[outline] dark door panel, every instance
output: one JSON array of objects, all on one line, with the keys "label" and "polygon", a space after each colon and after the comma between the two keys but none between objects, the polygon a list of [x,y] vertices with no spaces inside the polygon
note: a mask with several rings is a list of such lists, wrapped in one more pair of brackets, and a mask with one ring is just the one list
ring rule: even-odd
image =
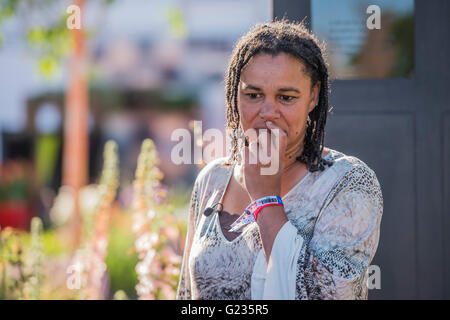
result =
[{"label": "dark door panel", "polygon": [[[381,268],[381,290],[369,290],[369,299],[413,299],[450,298],[450,216],[450,41],[450,0],[415,0],[414,5],[414,71],[411,77],[401,78],[337,80],[331,82],[330,105],[334,108],[328,119],[325,140],[326,146],[357,157],[369,165],[376,173],[382,187],[384,207],[379,246],[373,263]],[[273,0],[273,18],[285,18],[298,21],[305,20],[310,26],[311,8],[310,1]]]}]

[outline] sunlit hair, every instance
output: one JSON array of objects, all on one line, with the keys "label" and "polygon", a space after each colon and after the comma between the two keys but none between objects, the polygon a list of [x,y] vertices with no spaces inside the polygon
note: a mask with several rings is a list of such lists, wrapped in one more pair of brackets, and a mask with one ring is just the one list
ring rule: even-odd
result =
[{"label": "sunlit hair", "polygon": [[321,85],[318,104],[309,114],[304,141],[303,153],[295,159],[307,165],[309,171],[313,172],[325,169],[325,165],[331,166],[332,162],[322,158],[324,136],[328,110],[328,96],[329,88],[327,63],[325,58],[323,45],[317,39],[305,26],[302,22],[290,22],[286,20],[280,20],[254,26],[249,32],[240,38],[233,49],[226,77],[226,98],[227,108],[226,112],[227,128],[231,134],[231,152],[227,165],[240,160],[240,149],[242,145],[242,129],[240,125],[240,115],[238,109],[238,88],[242,69],[252,57],[260,53],[275,55],[282,53],[287,53],[301,61],[305,67],[305,73],[311,78],[311,89],[319,80]]}]

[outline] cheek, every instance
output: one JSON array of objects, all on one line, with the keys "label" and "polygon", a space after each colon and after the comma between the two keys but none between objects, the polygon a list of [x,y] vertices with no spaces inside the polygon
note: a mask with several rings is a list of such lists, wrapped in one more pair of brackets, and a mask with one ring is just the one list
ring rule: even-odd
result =
[{"label": "cheek", "polygon": [[286,120],[291,139],[289,140],[297,140],[299,137],[304,135],[306,131],[306,121],[308,116],[307,111],[305,114],[305,108],[299,108],[293,108],[288,111],[284,112],[284,117]]},{"label": "cheek", "polygon": [[306,126],[301,119],[296,120],[298,121],[292,120],[288,123],[289,127],[289,130],[294,141],[295,140],[296,140],[301,136],[305,134]]},{"label": "cheek", "polygon": [[259,113],[259,109],[252,105],[247,105],[244,103],[240,103],[238,106],[241,122],[243,126],[244,130],[245,129],[252,126],[251,125],[253,122],[257,117]]}]

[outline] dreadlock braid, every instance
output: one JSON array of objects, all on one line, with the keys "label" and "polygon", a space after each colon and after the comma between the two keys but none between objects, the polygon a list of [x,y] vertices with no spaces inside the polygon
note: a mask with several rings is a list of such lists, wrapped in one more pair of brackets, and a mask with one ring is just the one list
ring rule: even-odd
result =
[{"label": "dreadlock braid", "polygon": [[238,89],[242,70],[251,58],[259,53],[265,53],[274,56],[283,52],[291,55],[300,60],[305,66],[305,71],[311,79],[311,88],[319,81],[321,84],[318,105],[309,113],[302,154],[295,159],[306,164],[311,172],[325,169],[325,165],[331,166],[333,163],[322,158],[325,128],[328,110],[328,95],[329,89],[327,64],[324,55],[324,49],[317,39],[302,23],[289,22],[284,19],[269,23],[256,25],[248,33],[241,37],[233,49],[226,77],[226,98],[227,108],[226,112],[227,128],[231,130],[231,154],[227,166],[240,159],[239,144],[244,137],[238,133],[242,132],[238,107]]}]

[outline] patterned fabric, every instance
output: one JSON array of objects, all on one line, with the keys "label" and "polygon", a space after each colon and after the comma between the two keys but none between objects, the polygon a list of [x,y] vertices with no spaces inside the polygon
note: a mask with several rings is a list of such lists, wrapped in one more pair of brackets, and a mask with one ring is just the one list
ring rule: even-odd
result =
[{"label": "patterned fabric", "polygon": [[[310,172],[283,197],[286,215],[304,241],[298,252],[295,299],[367,299],[367,270],[378,246],[380,225],[383,208],[383,201],[380,185],[374,172],[362,160],[331,149],[325,158],[333,161],[333,165],[328,167],[323,171]],[[227,240],[221,231],[217,210],[207,217],[202,214],[206,207],[211,207],[220,201],[232,175],[233,167],[222,167],[225,158],[220,158],[208,164],[199,174],[193,187],[188,220],[188,229],[179,284],[177,292],[177,299],[251,299],[251,279],[256,258],[262,247],[258,224],[253,223],[244,227],[242,233],[231,241]]]}]

